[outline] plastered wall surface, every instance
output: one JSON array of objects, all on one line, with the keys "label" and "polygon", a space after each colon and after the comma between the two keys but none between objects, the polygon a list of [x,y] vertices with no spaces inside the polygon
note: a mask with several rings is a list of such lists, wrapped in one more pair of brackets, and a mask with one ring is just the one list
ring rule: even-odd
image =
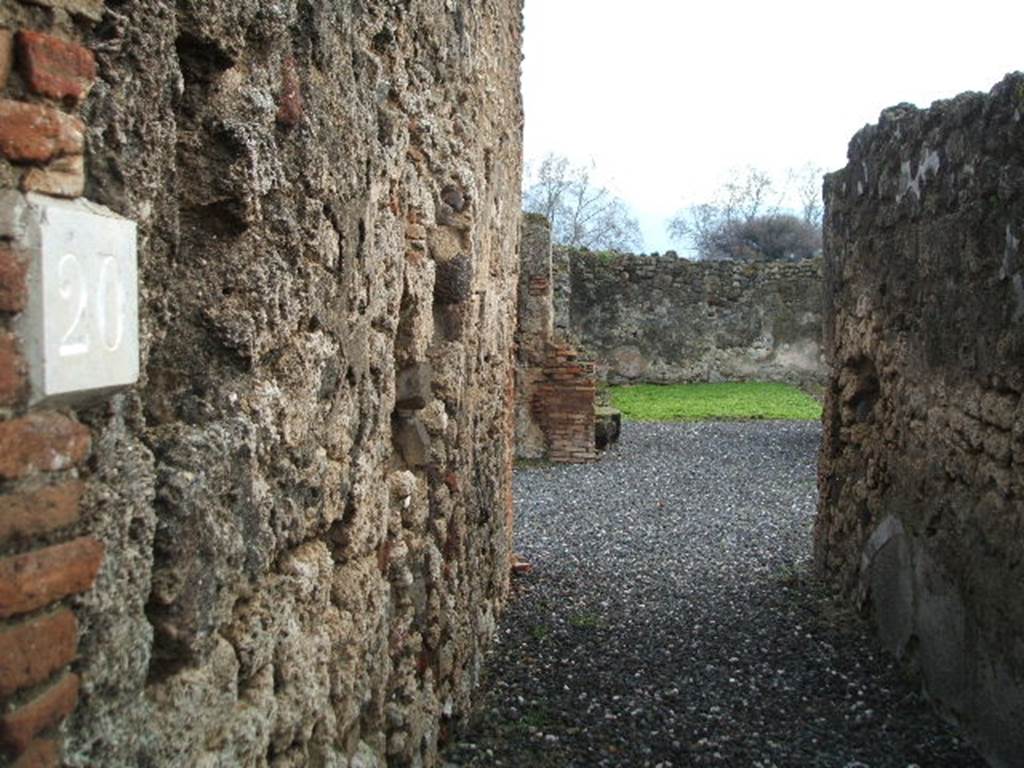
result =
[{"label": "plastered wall surface", "polygon": [[824,370],[821,349],[822,316],[821,259],[790,263],[692,262],[672,256],[638,256],[556,250],[556,325],[563,324],[597,364],[598,376],[612,384],[648,382],[665,383],[756,379],[804,384],[823,382]]},{"label": "plastered wall surface", "polygon": [[826,349],[830,367],[820,471],[821,508],[814,534],[820,568],[848,595],[865,606],[877,624],[884,644],[916,667],[930,696],[957,721],[996,766],[1019,766],[1024,752],[1024,639],[1024,504],[1021,499],[1024,447],[1024,79],[1019,73],[997,85],[990,94],[965,94],[924,111],[903,105],[884,111],[878,124],[861,130],[850,143],[848,167],[826,178]]},{"label": "plastered wall surface", "polygon": [[[8,1],[0,5],[0,109],[46,108],[50,123],[5,121],[28,131],[21,139],[0,128],[0,187],[88,199],[138,223],[141,372],[140,385],[90,405],[37,412],[28,407],[19,380],[0,382],[4,395],[0,463],[31,433],[58,447],[60,460],[26,459],[0,478],[0,501],[45,491],[66,514],[45,530],[30,525],[0,536],[2,557],[31,556],[40,569],[56,567],[37,554],[52,545],[71,546],[82,570],[42,607],[0,617],[0,642],[19,638],[3,633],[67,610],[50,630],[73,637],[78,649],[54,656],[55,681],[16,688],[11,706],[47,704],[49,716],[16,733],[8,754],[47,749],[70,765],[432,766],[451,719],[465,712],[507,585],[510,538],[513,369],[522,115],[519,87],[522,6],[518,0],[396,2],[85,0]],[[19,304],[8,300],[20,262],[0,257],[0,320],[15,327]],[[51,55],[31,65],[18,40],[46,34]],[[0,352],[17,355],[17,337],[2,337]]]}]

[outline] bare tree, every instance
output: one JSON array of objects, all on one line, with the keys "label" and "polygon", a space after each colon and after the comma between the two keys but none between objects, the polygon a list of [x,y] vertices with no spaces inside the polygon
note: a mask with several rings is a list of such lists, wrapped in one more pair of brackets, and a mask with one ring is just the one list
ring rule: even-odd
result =
[{"label": "bare tree", "polygon": [[794,187],[800,203],[800,212],[804,221],[808,224],[818,228],[822,227],[823,219],[823,183],[824,169],[809,162],[800,168],[789,170],[789,182]]},{"label": "bare tree", "polygon": [[713,201],[692,206],[676,215],[668,224],[670,236],[689,240],[702,260],[795,260],[815,256],[821,250],[821,222],[820,203],[815,209],[810,180],[813,172],[809,166],[800,172],[790,172],[790,184],[796,179],[804,183],[796,189],[803,207],[802,218],[782,210],[782,203],[786,195],[786,189],[778,190],[772,178],[764,172],[751,167],[723,186]]},{"label": "bare tree", "polygon": [[524,194],[523,207],[527,212],[544,214],[551,223],[553,239],[559,245],[597,250],[638,251],[642,248],[642,238],[637,221],[631,217],[627,205],[607,189],[596,185],[591,179],[592,167],[572,165],[566,157],[549,154],[543,160]]}]

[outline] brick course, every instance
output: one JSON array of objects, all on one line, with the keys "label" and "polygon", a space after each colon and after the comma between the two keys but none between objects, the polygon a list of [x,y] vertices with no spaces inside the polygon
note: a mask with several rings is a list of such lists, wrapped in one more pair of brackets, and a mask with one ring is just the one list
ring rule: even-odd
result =
[{"label": "brick course", "polygon": [[0,245],[0,312],[19,312],[24,309],[27,297],[27,288],[26,284],[27,268],[23,259],[14,249]]},{"label": "brick course", "polygon": [[29,104],[8,100],[0,100],[0,154],[15,162],[47,162],[59,156],[83,154],[85,126],[80,119],[43,105]]},{"label": "brick course", "polygon": [[35,698],[15,710],[5,713],[0,719],[0,745],[17,753],[23,752],[30,746],[37,735],[57,724],[73,710],[77,702],[80,682],[77,675],[69,674]]},{"label": "brick course", "polygon": [[83,17],[92,21],[97,21],[101,20],[104,8],[104,4],[103,0],[30,0],[33,4],[67,11],[70,14]]},{"label": "brick course", "polygon": [[38,617],[0,633],[0,697],[8,697],[19,690],[42,683],[74,659],[77,645],[77,624],[73,613],[66,608],[54,614]]},{"label": "brick course", "polygon": [[90,538],[80,538],[73,541],[18,555],[11,556],[0,560],[0,618],[6,618],[36,610],[72,594],[80,593],[91,588],[103,559],[104,548],[101,542]]},{"label": "brick course", "polygon": [[52,532],[68,526],[77,521],[79,512],[79,504],[84,488],[81,482],[75,480],[58,485],[11,493],[4,497],[0,509],[0,543],[16,538],[27,538]]},{"label": "brick course", "polygon": [[29,89],[34,93],[56,99],[68,99],[77,103],[88,93],[96,77],[96,65],[92,51],[75,44],[37,31],[23,30],[18,33],[17,40],[19,69]]},{"label": "brick course", "polygon": [[39,412],[0,424],[0,479],[16,479],[41,471],[56,471],[69,468],[82,461],[88,454],[90,447],[90,435],[85,427],[63,415],[51,412]]},{"label": "brick course", "polygon": [[13,334],[0,331],[0,406],[13,406],[21,402],[26,392],[26,372],[24,362],[20,353],[17,341]]}]

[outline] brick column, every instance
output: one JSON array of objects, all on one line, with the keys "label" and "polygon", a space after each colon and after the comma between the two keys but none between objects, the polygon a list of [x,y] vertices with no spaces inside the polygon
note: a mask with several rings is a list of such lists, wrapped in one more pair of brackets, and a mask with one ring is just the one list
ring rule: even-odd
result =
[{"label": "brick column", "polygon": [[[60,765],[59,725],[77,704],[80,681],[74,669],[78,628],[73,609],[73,597],[91,588],[103,561],[103,543],[78,533],[79,505],[85,489],[80,474],[91,447],[90,433],[71,413],[29,407],[27,373],[13,325],[27,302],[26,263],[9,233],[0,231],[0,762],[7,760],[18,766]],[[96,75],[94,58],[86,48],[42,30],[0,29],[0,188],[16,185],[22,190],[63,197],[79,197],[84,189],[84,123],[73,113],[90,88]]]},{"label": "brick column", "polygon": [[595,437],[595,407],[596,387],[593,362],[579,360],[578,352],[568,345],[560,342],[553,342],[548,345],[546,362],[542,370],[542,378],[535,388],[532,403],[535,418],[542,426],[548,445],[548,460],[560,463],[582,463],[595,460],[597,456]]},{"label": "brick column", "polygon": [[524,214],[523,223],[518,304],[516,422],[517,452],[521,458],[538,458],[542,456],[554,462],[579,463],[596,460],[595,429],[596,378],[593,363],[579,359],[579,353],[555,330],[551,231],[547,220],[535,214]]}]

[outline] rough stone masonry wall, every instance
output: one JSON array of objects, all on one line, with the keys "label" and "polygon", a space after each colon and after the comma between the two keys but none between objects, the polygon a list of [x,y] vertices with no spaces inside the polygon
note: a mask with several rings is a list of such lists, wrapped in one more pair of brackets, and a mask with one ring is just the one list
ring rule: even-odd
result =
[{"label": "rough stone masonry wall", "polygon": [[416,0],[365,3],[318,0],[5,0],[0,10],[0,187],[86,197],[138,222],[142,367],[140,386],[78,412],[27,409],[16,339],[8,332],[19,311],[24,264],[9,242],[0,248],[0,752],[55,765],[59,750],[68,765],[430,765],[449,719],[464,711],[508,583],[513,351],[522,113],[519,92],[521,1]]},{"label": "rough stone masonry wall", "polygon": [[660,383],[757,379],[809,384],[825,380],[820,346],[822,329],[821,259],[792,263],[693,262],[673,256],[618,255],[572,251],[568,253],[570,288],[557,293],[556,301],[568,304],[570,334],[596,362],[599,377],[611,383],[655,382]]},{"label": "rough stone masonry wall", "polygon": [[826,181],[826,347],[830,364],[820,476],[821,501],[815,536],[818,562],[846,592],[868,602],[884,643],[918,668],[930,695],[974,737],[995,765],[1019,767],[1024,750],[1024,534],[1024,112],[1024,76],[1014,74],[986,94],[966,94],[923,111],[903,105],[883,112],[879,124],[860,131],[850,143],[849,165]]}]

